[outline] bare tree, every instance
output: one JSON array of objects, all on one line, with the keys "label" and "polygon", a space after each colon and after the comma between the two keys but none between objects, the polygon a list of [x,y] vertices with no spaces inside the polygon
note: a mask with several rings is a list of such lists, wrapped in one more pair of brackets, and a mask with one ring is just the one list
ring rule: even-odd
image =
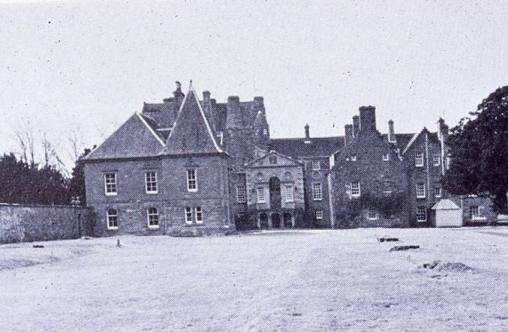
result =
[{"label": "bare tree", "polygon": [[27,163],[31,165],[35,165],[35,149],[33,131],[31,127],[29,122],[27,121],[24,127],[19,129],[15,131],[15,135],[18,142],[22,159]]}]

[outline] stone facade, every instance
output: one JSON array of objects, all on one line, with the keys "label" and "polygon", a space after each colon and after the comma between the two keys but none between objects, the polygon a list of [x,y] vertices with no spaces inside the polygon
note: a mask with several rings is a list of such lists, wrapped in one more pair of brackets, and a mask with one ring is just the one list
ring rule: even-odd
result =
[{"label": "stone facade", "polygon": [[440,181],[446,167],[446,152],[443,148],[446,144],[448,129],[443,121],[439,120],[439,133],[431,133],[425,128],[418,134],[395,134],[393,121],[389,121],[389,134],[383,135],[376,129],[375,110],[373,106],[360,107],[360,115],[353,117],[353,125],[345,126],[346,138],[346,146],[331,157],[333,164],[331,175],[333,186],[333,203],[338,227],[377,226],[390,227],[418,227],[433,225],[433,216],[431,208],[441,197],[445,197],[446,193],[441,189]]},{"label": "stone facade", "polygon": [[[358,226],[424,226],[431,224],[430,208],[437,199],[434,192],[445,169],[447,127],[441,120],[439,132],[432,133],[425,129],[415,134],[395,134],[393,121],[389,123],[389,134],[381,134],[376,128],[375,107],[361,107],[359,116],[354,116],[352,124],[345,127],[345,136],[311,137],[309,125],[305,126],[304,136],[300,138],[271,138],[263,97],[256,97],[251,101],[242,101],[236,96],[229,96],[226,103],[219,103],[205,90],[200,101],[192,86],[185,95],[178,85],[173,97],[164,99],[163,103],[144,104],[142,111],[131,116],[114,134],[82,160],[85,164],[85,174],[88,206],[97,212],[95,231],[98,236],[125,233],[150,234],[165,234],[184,229],[211,231],[223,231],[229,229],[308,227],[328,228]],[[359,183],[361,196],[352,193],[352,182]],[[421,183],[425,184],[425,197],[416,196],[416,185],[421,192]],[[398,207],[388,209],[382,206],[385,200],[391,200]],[[424,165],[415,166],[415,159],[423,154]],[[344,207],[357,204],[354,216]],[[147,192],[148,185],[157,186],[156,192]],[[439,166],[432,163],[436,154],[439,158]],[[419,220],[425,207],[425,221]],[[197,182],[196,188],[190,188],[190,182]],[[375,201],[375,209],[366,203]]]}]

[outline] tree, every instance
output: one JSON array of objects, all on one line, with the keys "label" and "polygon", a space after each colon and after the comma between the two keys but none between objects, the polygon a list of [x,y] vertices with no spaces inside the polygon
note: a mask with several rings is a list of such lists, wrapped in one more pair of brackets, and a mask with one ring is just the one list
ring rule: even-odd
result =
[{"label": "tree", "polygon": [[69,204],[68,180],[56,169],[50,165],[40,168],[36,164],[30,163],[24,160],[18,160],[13,153],[0,157],[0,202],[10,203],[33,204]]},{"label": "tree", "polygon": [[84,164],[79,160],[87,155],[92,151],[89,149],[84,149],[84,151],[80,158],[76,162],[75,166],[72,171],[72,176],[69,185],[69,191],[71,197],[78,197],[82,205],[86,205],[85,179],[84,174]]},{"label": "tree", "polygon": [[469,194],[488,195],[493,197],[494,209],[499,212],[506,211],[507,207],[508,177],[508,85],[496,90],[483,100],[475,112],[471,112],[469,117],[463,118],[456,127],[452,128],[448,141],[451,157],[450,167],[444,178],[444,186],[449,192],[460,195]]}]

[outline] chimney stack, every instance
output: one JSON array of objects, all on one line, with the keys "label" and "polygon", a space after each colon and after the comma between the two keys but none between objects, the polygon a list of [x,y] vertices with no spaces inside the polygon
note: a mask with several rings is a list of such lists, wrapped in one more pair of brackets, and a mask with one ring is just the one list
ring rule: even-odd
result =
[{"label": "chimney stack", "polygon": [[360,131],[360,124],[359,117],[360,116],[356,115],[352,117],[353,121],[353,136],[355,137],[357,136],[359,131]]},{"label": "chimney stack", "polygon": [[227,100],[226,108],[227,112],[226,117],[226,129],[237,128],[243,128],[243,118],[240,107],[240,100],[238,96],[229,96]]},{"label": "chimney stack", "polygon": [[394,131],[394,124],[393,120],[389,120],[388,122],[389,130],[388,137],[388,141],[391,143],[395,143],[396,141],[396,137]]},{"label": "chimney stack", "polygon": [[449,133],[449,129],[448,125],[445,124],[445,120],[441,118],[440,118],[438,122],[439,136],[441,140],[446,143]]},{"label": "chimney stack", "polygon": [[305,128],[305,136],[306,140],[309,140],[310,138],[310,128],[309,124],[306,124],[304,128]]},{"label": "chimney stack", "polygon": [[375,107],[373,106],[362,106],[359,108],[360,114],[360,130],[367,132],[368,131],[375,131],[376,129],[375,111]]},{"label": "chimney stack", "polygon": [[345,140],[344,145],[346,146],[350,144],[352,142],[353,138],[353,126],[354,125],[349,124],[345,125]]},{"label": "chimney stack", "polygon": [[210,102],[210,98],[211,94],[209,91],[203,91],[203,102],[207,103]]}]

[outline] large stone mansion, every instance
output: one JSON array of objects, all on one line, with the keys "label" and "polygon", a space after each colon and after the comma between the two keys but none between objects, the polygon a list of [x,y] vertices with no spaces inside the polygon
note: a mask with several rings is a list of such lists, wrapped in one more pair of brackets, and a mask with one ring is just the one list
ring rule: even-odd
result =
[{"label": "large stone mansion", "polygon": [[262,96],[246,102],[233,95],[224,103],[219,103],[205,90],[200,98],[191,85],[185,95],[178,84],[174,96],[154,104],[145,103],[141,112],[134,114],[113,134],[84,158],[87,202],[96,214],[95,234],[102,235],[118,233],[167,233],[187,227],[212,231],[231,229],[314,227],[320,228],[386,226],[427,226],[432,224],[431,207],[446,194],[441,188],[440,179],[447,167],[447,125],[440,118],[437,133],[423,128],[419,133],[397,133],[391,120],[388,133],[382,134],[377,130],[374,106],[363,106],[346,126],[344,136],[311,137],[309,125],[305,126],[305,135],[300,138],[271,138]]}]

